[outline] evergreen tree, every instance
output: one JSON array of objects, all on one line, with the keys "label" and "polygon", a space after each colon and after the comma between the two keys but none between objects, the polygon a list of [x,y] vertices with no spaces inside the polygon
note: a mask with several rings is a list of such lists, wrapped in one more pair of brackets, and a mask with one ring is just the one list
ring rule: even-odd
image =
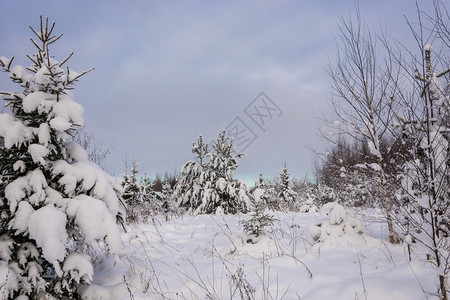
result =
[{"label": "evergreen tree", "polygon": [[169,217],[169,214],[172,214],[176,212],[177,208],[176,209],[176,204],[174,200],[174,192],[169,181],[167,180],[166,180],[163,185],[162,196],[162,203],[161,207],[166,217],[167,221]]},{"label": "evergreen tree", "polygon": [[260,173],[258,182],[256,183],[255,184],[255,188],[252,193],[253,194],[253,198],[258,202],[259,202],[263,203],[264,207],[266,207],[268,202],[269,196],[269,194],[267,190],[268,188],[264,180],[262,173]]},{"label": "evergreen tree", "polygon": [[44,25],[41,17],[40,30],[31,29],[39,40],[32,40],[38,52],[28,57],[32,63],[31,67],[12,66],[13,58],[0,57],[0,68],[8,73],[10,78],[22,88],[22,92],[0,92],[10,113],[0,114],[0,136],[4,139],[0,149],[0,266],[2,274],[8,274],[5,297],[10,298],[20,297],[24,299],[78,298],[77,288],[80,283],[90,283],[93,277],[92,252],[86,249],[96,249],[98,256],[119,250],[121,243],[119,230],[114,220],[119,211],[119,200],[117,196],[120,185],[96,165],[89,162],[87,153],[79,144],[70,141],[70,137],[83,123],[83,108],[74,101],[70,91],[78,79],[89,71],[77,73],[67,67],[65,71],[62,67],[72,55],[58,63],[49,53],[49,47],[63,35],[53,35],[54,23],[49,27],[47,19]]},{"label": "evergreen tree", "polygon": [[148,177],[147,172],[144,172],[144,176],[142,177],[140,185],[141,187],[141,192],[143,196],[143,200],[144,202],[147,201],[149,195],[153,194],[152,185],[151,179]]},{"label": "evergreen tree", "polygon": [[[190,161],[183,166],[181,173],[182,177],[179,181],[176,191],[177,196],[180,197],[179,205],[186,208],[193,213],[213,213],[218,212],[231,213],[235,213],[239,211],[246,211],[248,207],[248,189],[245,183],[239,180],[233,179],[234,172],[238,166],[238,161],[244,154],[234,154],[234,147],[232,139],[226,136],[226,132],[224,130],[219,136],[217,140],[213,141],[212,152],[208,151],[208,146],[204,144],[200,136],[197,143],[193,143],[193,152],[196,156],[199,162]],[[204,161],[208,158],[208,162]]]},{"label": "evergreen tree", "polygon": [[128,166],[128,162],[126,159],[124,163],[124,167],[125,169],[123,175],[122,173],[122,177],[121,184],[122,188],[125,188],[125,186],[129,185],[129,181]]},{"label": "evergreen tree", "polygon": [[197,161],[188,161],[182,168],[180,173],[181,177],[176,186],[174,194],[178,199],[178,206],[191,212],[200,205],[203,197],[205,178],[204,173],[207,169],[205,163],[207,153],[209,153],[208,149],[208,145],[203,142],[202,135],[197,138],[197,142],[193,142],[192,154],[195,154]]},{"label": "evergreen tree", "polygon": [[[255,244],[259,241],[261,237],[267,235],[266,227],[272,226],[276,219],[271,215],[265,213],[265,206],[264,200],[257,196],[250,198],[250,217],[248,220],[244,220],[240,222],[243,226],[245,232],[247,236],[247,243]],[[261,189],[257,189],[257,191],[261,191]]]},{"label": "evergreen tree", "polygon": [[286,164],[285,164],[281,174],[280,173],[281,184],[280,182],[281,188],[281,190],[279,194],[279,198],[285,202],[290,203],[294,202],[296,197],[296,193],[291,189],[290,184],[290,176],[287,169]]},{"label": "evergreen tree", "polygon": [[257,183],[255,183],[255,189],[259,188],[262,189],[266,189],[266,184],[264,180],[263,175],[264,174],[260,173],[259,178]]},{"label": "evergreen tree", "polygon": [[138,172],[137,167],[137,163],[134,159],[132,162],[131,174],[127,174],[126,181],[121,182],[124,189],[122,196],[123,200],[125,201],[128,206],[136,206],[142,203],[142,189],[138,181],[137,176]]},{"label": "evergreen tree", "polygon": [[164,199],[166,199],[172,196],[173,192],[173,191],[169,182],[167,181],[165,181],[163,185],[162,193],[164,197]]},{"label": "evergreen tree", "polygon": [[245,183],[239,180],[233,179],[234,173],[238,166],[238,159],[246,155],[242,153],[235,154],[233,142],[231,138],[226,136],[226,131],[224,130],[219,135],[218,139],[214,141],[212,147],[214,151],[207,154],[209,161],[207,167],[207,172],[204,172],[205,184],[203,197],[201,205],[196,210],[197,212],[206,213],[224,212],[233,214],[239,211],[247,211],[249,204],[248,189]]}]

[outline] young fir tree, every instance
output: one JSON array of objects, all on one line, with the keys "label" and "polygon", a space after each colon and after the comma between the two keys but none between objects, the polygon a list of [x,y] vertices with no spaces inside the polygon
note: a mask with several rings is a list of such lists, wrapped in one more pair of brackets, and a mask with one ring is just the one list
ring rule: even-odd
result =
[{"label": "young fir tree", "polygon": [[152,183],[150,178],[148,177],[147,172],[144,172],[144,176],[142,177],[140,185],[141,187],[141,192],[143,196],[143,200],[144,202],[147,201],[150,195],[153,195],[154,192],[152,188]]},{"label": "young fir tree", "polygon": [[[238,168],[238,163],[237,159],[242,157],[244,154],[234,154],[234,146],[231,138],[227,137],[224,130],[217,140],[213,142],[213,152],[208,151],[208,147],[204,144],[200,136],[196,145],[195,142],[193,152],[197,156],[199,163],[192,161],[187,162],[181,172],[182,177],[179,181],[176,191],[176,193],[179,198],[179,205],[186,208],[193,213],[214,213],[218,212],[231,213],[248,210],[248,188],[242,181],[233,179],[234,171]],[[207,163],[204,159],[208,159]]]},{"label": "young fir tree", "polygon": [[202,202],[196,211],[202,213],[212,213],[219,212],[235,214],[239,211],[247,211],[249,204],[248,189],[245,183],[239,180],[233,179],[234,173],[238,166],[238,159],[246,155],[242,153],[235,154],[233,140],[226,136],[226,131],[224,130],[219,135],[218,139],[214,141],[212,147],[214,151],[207,154],[209,161],[207,167],[207,171],[203,174],[205,182]]},{"label": "young fir tree", "polygon": [[261,173],[260,172],[259,178],[257,183],[255,183],[255,189],[260,188],[260,189],[264,189],[265,190],[267,186],[264,180],[263,174]]},{"label": "young fir tree", "polygon": [[290,184],[290,176],[287,169],[286,164],[285,164],[281,174],[280,173],[281,184],[280,182],[281,188],[279,195],[279,198],[286,203],[290,203],[294,202],[296,197],[296,193],[291,189]]},{"label": "young fir tree", "polygon": [[162,203],[161,207],[166,217],[166,220],[168,220],[169,214],[177,212],[176,211],[176,206],[174,200],[174,196],[173,194],[174,192],[169,181],[167,180],[166,180],[163,185],[162,196]]},{"label": "young fir tree", "polygon": [[13,58],[0,57],[0,68],[8,73],[10,78],[21,87],[22,92],[0,92],[9,113],[0,114],[0,134],[4,142],[0,147],[0,274],[8,274],[0,280],[6,287],[3,297],[25,299],[78,298],[77,288],[80,283],[90,283],[93,277],[92,252],[86,249],[96,249],[98,255],[116,252],[121,247],[120,232],[115,220],[119,210],[119,200],[116,193],[120,185],[96,165],[89,162],[87,152],[75,142],[69,142],[70,137],[78,127],[83,125],[83,108],[73,100],[71,90],[78,79],[89,71],[77,73],[63,66],[72,55],[60,62],[56,61],[49,53],[49,47],[63,35],[53,35],[54,23],[50,26],[41,19],[40,29],[36,31],[30,27],[38,40],[32,40],[38,52],[28,57],[32,63],[28,68],[12,65]]},{"label": "young fir tree", "polygon": [[124,180],[122,183],[123,188],[124,188],[122,196],[123,199],[129,207],[132,206],[136,206],[142,203],[142,190],[141,186],[138,181],[137,176],[139,172],[137,169],[137,163],[134,159],[132,162],[132,166],[130,171],[131,173],[126,175],[126,179],[124,176]]},{"label": "young fir tree", "polygon": [[175,189],[174,194],[178,199],[178,206],[191,212],[200,205],[203,197],[203,189],[205,182],[205,176],[201,174],[207,171],[206,162],[206,156],[209,152],[207,144],[203,142],[202,135],[197,138],[197,142],[193,142],[192,154],[195,154],[197,161],[188,161],[182,168],[180,173],[181,177],[177,183]]},{"label": "young fir tree", "polygon": [[[248,220],[244,220],[240,222],[243,226],[245,232],[247,236],[247,243],[251,243],[254,244],[258,242],[262,236],[266,236],[267,232],[265,228],[273,225],[276,220],[273,215],[270,215],[265,212],[266,205],[264,200],[259,193],[256,193],[254,197],[250,198],[250,217]],[[263,190],[258,188],[254,191],[261,191]]]},{"label": "young fir tree", "polygon": [[269,198],[269,194],[267,190],[268,187],[267,186],[264,180],[262,173],[260,173],[259,177],[258,182],[255,183],[255,188],[252,193],[254,198],[258,201],[262,202],[264,205],[264,207],[266,207],[268,203]]}]

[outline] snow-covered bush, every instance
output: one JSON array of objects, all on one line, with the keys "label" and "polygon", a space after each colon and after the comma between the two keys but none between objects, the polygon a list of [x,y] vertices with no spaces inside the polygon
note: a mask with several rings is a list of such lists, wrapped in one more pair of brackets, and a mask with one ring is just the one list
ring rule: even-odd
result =
[{"label": "snow-covered bush", "polygon": [[0,57],[0,68],[9,74],[10,78],[22,88],[22,92],[0,92],[8,112],[0,115],[0,134],[4,142],[0,146],[0,278],[3,297],[25,299],[78,298],[77,288],[80,283],[90,283],[93,277],[93,252],[100,256],[118,251],[121,247],[120,232],[115,219],[119,212],[119,200],[116,194],[121,188],[117,181],[88,160],[88,154],[79,144],[68,141],[76,129],[83,125],[83,108],[73,100],[71,90],[78,79],[89,71],[78,73],[63,67],[72,54],[61,62],[56,61],[49,53],[49,46],[62,36],[53,35],[54,22],[49,28],[48,21],[44,24],[41,17],[41,28],[37,31],[33,30],[39,41],[32,40],[38,51],[29,57],[33,64],[27,68],[12,65],[13,58]]},{"label": "snow-covered bush", "polygon": [[311,195],[308,193],[305,194],[305,195],[301,197],[300,201],[301,203],[299,206],[299,211],[303,213],[313,212],[317,212],[318,210],[317,206],[314,203],[315,198]]},{"label": "snow-covered bush", "polygon": [[346,242],[365,233],[364,228],[360,221],[357,220],[348,216],[344,208],[336,202],[331,202],[326,204],[321,208],[320,213],[323,219],[308,226],[307,231],[309,241],[313,244],[322,243],[328,246],[332,246],[341,243],[339,241]]},{"label": "snow-covered bush", "polygon": [[324,184],[320,184],[317,186],[318,192],[318,196],[320,204],[325,204],[331,202],[335,202],[338,200],[338,196],[333,188],[328,186]]}]

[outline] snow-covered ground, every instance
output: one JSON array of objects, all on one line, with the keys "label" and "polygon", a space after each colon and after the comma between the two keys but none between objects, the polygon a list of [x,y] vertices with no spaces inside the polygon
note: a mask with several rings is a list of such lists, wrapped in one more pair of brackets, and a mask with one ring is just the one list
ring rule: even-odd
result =
[{"label": "snow-covered ground", "polygon": [[424,255],[413,254],[412,261],[408,261],[408,252],[405,245],[391,245],[386,240],[387,230],[384,225],[381,214],[375,210],[348,213],[365,224],[367,235],[352,236],[313,245],[309,243],[307,236],[308,225],[322,218],[318,213],[274,213],[277,220],[271,231],[271,238],[263,238],[256,244],[247,244],[239,222],[245,215],[214,215],[184,216],[167,221],[162,218],[155,219],[153,223],[130,226],[122,237],[124,245],[122,253],[115,259],[105,261],[97,267],[94,284],[84,292],[97,299],[294,299],[438,299],[433,294],[438,290],[437,279],[431,264],[426,261]]}]

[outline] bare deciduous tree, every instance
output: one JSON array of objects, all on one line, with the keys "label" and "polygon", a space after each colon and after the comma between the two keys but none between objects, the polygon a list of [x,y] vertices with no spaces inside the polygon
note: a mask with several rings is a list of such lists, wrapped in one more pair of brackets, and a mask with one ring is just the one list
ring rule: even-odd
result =
[{"label": "bare deciduous tree", "polygon": [[[414,39],[417,45],[416,52],[402,45],[395,51],[385,43],[390,54],[402,71],[404,80],[401,88],[397,89],[394,96],[401,109],[396,110],[396,116],[398,123],[402,126],[403,138],[414,142],[411,160],[405,164],[404,168],[402,197],[407,204],[399,208],[403,210],[401,216],[405,218],[405,222],[399,224],[404,226],[404,231],[425,248],[427,257],[436,268],[439,275],[440,296],[444,299],[448,299],[447,286],[448,274],[450,270],[450,176],[450,112],[449,77],[450,73],[449,62],[449,16],[446,8],[441,1],[435,0],[434,5],[434,16],[424,13],[417,5],[417,19],[413,22],[407,21]],[[401,55],[404,51],[409,55]]]},{"label": "bare deciduous tree", "polygon": [[390,60],[378,60],[376,39],[363,23],[357,6],[356,11],[356,19],[340,17],[340,38],[337,47],[337,61],[335,66],[329,66],[329,75],[331,79],[333,92],[331,104],[334,111],[335,120],[331,120],[330,124],[340,133],[344,133],[354,139],[368,144],[371,155],[375,160],[377,164],[371,164],[378,174],[378,178],[383,197],[383,203],[388,225],[390,242],[396,242],[391,214],[391,202],[388,198],[383,160],[385,155],[380,146],[381,139],[391,133],[390,124],[393,116],[392,111],[392,88],[396,85],[391,83],[395,79],[394,68]]}]

